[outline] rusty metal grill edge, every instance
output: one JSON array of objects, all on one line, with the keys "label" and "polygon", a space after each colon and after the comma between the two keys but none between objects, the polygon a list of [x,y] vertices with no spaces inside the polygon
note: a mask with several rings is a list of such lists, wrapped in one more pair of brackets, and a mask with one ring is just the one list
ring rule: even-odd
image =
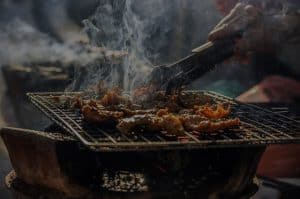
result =
[{"label": "rusty metal grill edge", "polygon": [[175,140],[168,140],[159,134],[147,135],[140,134],[133,136],[127,136],[120,133],[114,129],[104,129],[96,125],[85,124],[80,113],[78,113],[65,107],[51,99],[52,96],[63,96],[61,95],[72,96],[80,93],[78,92],[63,92],[31,93],[27,94],[33,104],[45,114],[54,122],[79,139],[85,145],[91,149],[97,151],[126,151],[149,150],[161,150],[186,149],[207,148],[253,146],[272,144],[300,143],[300,122],[257,106],[238,102],[235,100],[217,93],[209,91],[190,91],[190,92],[207,96],[218,102],[223,102],[231,104],[233,114],[241,119],[242,123],[241,127],[237,129],[233,129],[215,134],[205,134],[200,139],[187,132],[186,133],[189,140],[184,142]]}]

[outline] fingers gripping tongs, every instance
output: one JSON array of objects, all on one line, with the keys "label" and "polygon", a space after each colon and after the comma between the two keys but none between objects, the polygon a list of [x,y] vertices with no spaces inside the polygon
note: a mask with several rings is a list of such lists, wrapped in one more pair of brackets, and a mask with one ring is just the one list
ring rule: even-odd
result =
[{"label": "fingers gripping tongs", "polygon": [[242,37],[242,30],[224,39],[212,42],[208,42],[201,46],[193,50],[190,55],[174,63],[167,65],[159,66],[154,69],[150,75],[150,83],[157,85],[161,85],[161,89],[166,89],[166,94],[170,94],[173,91],[181,87],[190,83],[203,75],[214,68],[216,64],[217,64],[232,56],[233,56],[236,39]]}]

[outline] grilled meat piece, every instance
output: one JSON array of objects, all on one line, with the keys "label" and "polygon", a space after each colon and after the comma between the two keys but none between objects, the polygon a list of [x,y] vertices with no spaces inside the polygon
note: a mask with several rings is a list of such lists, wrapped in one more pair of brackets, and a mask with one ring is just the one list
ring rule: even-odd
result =
[{"label": "grilled meat piece", "polygon": [[89,106],[96,110],[104,110],[105,108],[100,102],[99,100],[92,99],[88,100],[84,100],[81,98],[76,97],[76,98],[73,99],[71,105],[72,108],[76,108],[81,109],[85,106]]},{"label": "grilled meat piece", "polygon": [[147,114],[145,115],[136,115],[132,117],[128,118],[121,119],[118,124],[117,127],[118,130],[123,133],[128,134],[137,129],[145,129],[148,131],[163,132],[169,135],[184,135],[185,130],[184,129],[180,120],[177,116],[170,114],[165,115],[161,117],[158,116],[153,114]]},{"label": "grilled meat piece", "polygon": [[88,105],[85,105],[81,110],[85,121],[92,123],[101,124],[106,124],[117,123],[118,121],[118,119],[122,118],[124,114],[123,112],[115,111],[100,110],[95,108]]},{"label": "grilled meat piece", "polygon": [[214,106],[208,105],[208,104],[204,106],[196,106],[194,107],[196,115],[203,115],[208,118],[213,119],[218,119],[226,117],[230,114],[230,107],[225,108],[224,105],[220,104],[217,104],[216,108],[214,110]]},{"label": "grilled meat piece", "polygon": [[200,131],[200,132],[204,129],[206,129],[209,125],[210,121],[206,118],[202,116],[198,115],[197,115],[184,114],[180,116],[180,119],[183,124],[184,128],[188,131]]},{"label": "grilled meat piece", "polygon": [[[156,92],[155,93],[156,89],[155,86],[151,85],[150,86],[146,86],[138,88],[133,91],[133,100],[136,102],[141,102],[149,99],[154,97],[155,96]],[[154,96],[153,95],[154,93]]]},{"label": "grilled meat piece", "polygon": [[160,117],[162,118],[161,123],[160,122],[162,132],[164,132],[169,135],[174,135],[178,136],[185,135],[185,130],[179,117],[175,115],[171,114],[167,114]]},{"label": "grilled meat piece", "polygon": [[145,115],[135,115],[131,117],[122,119],[120,119],[118,125],[117,124],[117,129],[121,132],[125,134],[130,134],[134,130],[137,128],[147,128],[147,130],[156,131],[160,131],[161,129],[161,118],[156,116],[152,114],[147,114]]},{"label": "grilled meat piece", "polygon": [[159,109],[156,114],[156,115],[161,117],[161,116],[169,114],[169,109],[167,108],[163,109]]},{"label": "grilled meat piece", "polygon": [[215,132],[221,130],[227,129],[239,126],[240,124],[240,120],[237,118],[233,119],[229,119],[222,121],[214,122],[210,122],[209,126],[206,130],[205,128],[205,132]]},{"label": "grilled meat piece", "polygon": [[217,121],[213,121],[206,117],[199,115],[191,115],[185,114],[180,117],[184,127],[187,131],[196,131],[200,133],[203,132],[214,132],[238,126],[240,125],[240,121],[238,118],[230,119],[224,119]]},{"label": "grilled meat piece", "polygon": [[157,110],[158,109],[147,109],[143,110],[137,109],[130,109],[133,107],[129,107],[129,108],[125,106],[121,105],[121,106],[114,107],[110,107],[111,110],[116,110],[121,111],[123,112],[125,117],[128,117],[136,115],[155,114]]},{"label": "grilled meat piece", "polygon": [[152,97],[153,103],[154,101],[155,106],[161,109],[168,108],[170,112],[174,112],[175,113],[179,111],[183,108],[184,108],[183,104],[178,94],[170,95],[164,95],[164,93],[158,92],[157,93],[153,99]]},{"label": "grilled meat piece", "polygon": [[126,96],[122,95],[122,90],[117,87],[114,87],[114,88],[106,92],[106,93],[102,98],[100,101],[100,103],[104,106],[109,106],[123,104],[130,106],[132,103],[130,99],[125,97]]}]

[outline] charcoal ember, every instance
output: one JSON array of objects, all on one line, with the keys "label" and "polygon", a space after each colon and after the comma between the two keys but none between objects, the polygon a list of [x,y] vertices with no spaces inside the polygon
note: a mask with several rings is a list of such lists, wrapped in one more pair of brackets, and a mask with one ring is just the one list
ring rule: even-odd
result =
[{"label": "charcoal ember", "polygon": [[148,191],[148,186],[145,182],[145,178],[146,178],[144,174],[136,172],[119,171],[117,172],[104,172],[102,176],[102,188],[103,188],[110,191],[121,192],[144,192]]}]

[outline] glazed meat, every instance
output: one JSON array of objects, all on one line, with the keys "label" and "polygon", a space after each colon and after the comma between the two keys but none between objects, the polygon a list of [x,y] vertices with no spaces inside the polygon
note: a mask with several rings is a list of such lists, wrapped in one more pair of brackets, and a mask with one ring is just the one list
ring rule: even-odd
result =
[{"label": "glazed meat", "polygon": [[208,118],[213,119],[218,119],[226,117],[230,114],[230,107],[226,108],[222,105],[221,104],[217,104],[216,108],[214,110],[214,107],[207,104],[208,105],[202,106],[195,106],[195,113],[198,115],[203,115]]},{"label": "glazed meat", "polygon": [[102,124],[117,123],[118,119],[122,118],[124,114],[123,112],[115,111],[99,110],[92,107],[88,105],[85,105],[81,110],[84,118],[85,120],[86,121],[91,123]]},{"label": "glazed meat", "polygon": [[181,121],[180,120],[179,116],[177,116],[173,114],[166,114],[161,117],[162,119],[160,124],[162,128],[161,127],[161,131],[162,131],[169,135],[174,135],[179,136],[184,135],[185,131],[185,129],[184,129]]},{"label": "glazed meat", "polygon": [[125,116],[143,115],[148,114],[154,114],[156,113],[156,109],[152,109],[138,110],[140,109],[135,110],[124,107],[119,107],[119,109],[118,110],[123,112]]},{"label": "glazed meat", "polygon": [[82,114],[85,121],[91,123],[102,126],[107,125],[118,129],[121,133],[129,135],[133,133],[152,132],[160,132],[164,135],[178,136],[178,138],[186,136],[186,132],[196,132],[197,134],[219,132],[221,130],[238,127],[240,124],[240,119],[230,117],[230,106],[216,103],[210,101],[205,98],[195,97],[190,97],[186,96],[181,93],[177,93],[172,95],[166,95],[162,92],[152,92],[149,96],[145,97],[146,93],[152,88],[145,88],[135,91],[132,100],[130,97],[123,94],[122,90],[116,88],[109,90],[101,90],[101,97],[95,98],[79,96],[67,100],[72,109],[79,109]]},{"label": "glazed meat", "polygon": [[169,135],[174,135],[178,136],[183,135],[185,131],[180,120],[177,116],[171,114],[163,115],[162,117],[155,115],[151,114],[148,114],[144,115],[136,115],[132,117],[128,118],[125,118],[120,120],[118,126],[117,124],[117,129],[121,132],[125,134],[129,134],[135,130],[141,129],[153,132],[160,132],[158,131],[165,133]]},{"label": "glazed meat", "polygon": [[154,116],[156,115],[151,114],[148,114],[144,115],[135,115],[131,117],[127,118],[124,118],[120,120],[117,126],[117,129],[121,132],[125,134],[129,134],[138,128],[145,128],[150,131],[157,131],[161,130],[161,126],[160,125],[161,121],[159,121],[161,118]]},{"label": "glazed meat", "polygon": [[121,94],[122,94],[122,91],[116,87],[111,90],[107,91],[107,92],[100,101],[100,103],[104,106],[118,105],[119,104],[124,103],[125,100],[123,98]]},{"label": "glazed meat", "polygon": [[204,130],[207,132],[215,132],[221,130],[230,128],[235,127],[240,125],[240,120],[237,118],[233,119],[230,119],[222,121],[214,122],[210,122],[210,123],[207,129]]},{"label": "glazed meat", "polygon": [[202,131],[207,128],[208,128],[210,121],[206,118],[202,116],[198,115],[183,114],[180,118],[182,123],[183,123],[184,128],[188,131]]}]

